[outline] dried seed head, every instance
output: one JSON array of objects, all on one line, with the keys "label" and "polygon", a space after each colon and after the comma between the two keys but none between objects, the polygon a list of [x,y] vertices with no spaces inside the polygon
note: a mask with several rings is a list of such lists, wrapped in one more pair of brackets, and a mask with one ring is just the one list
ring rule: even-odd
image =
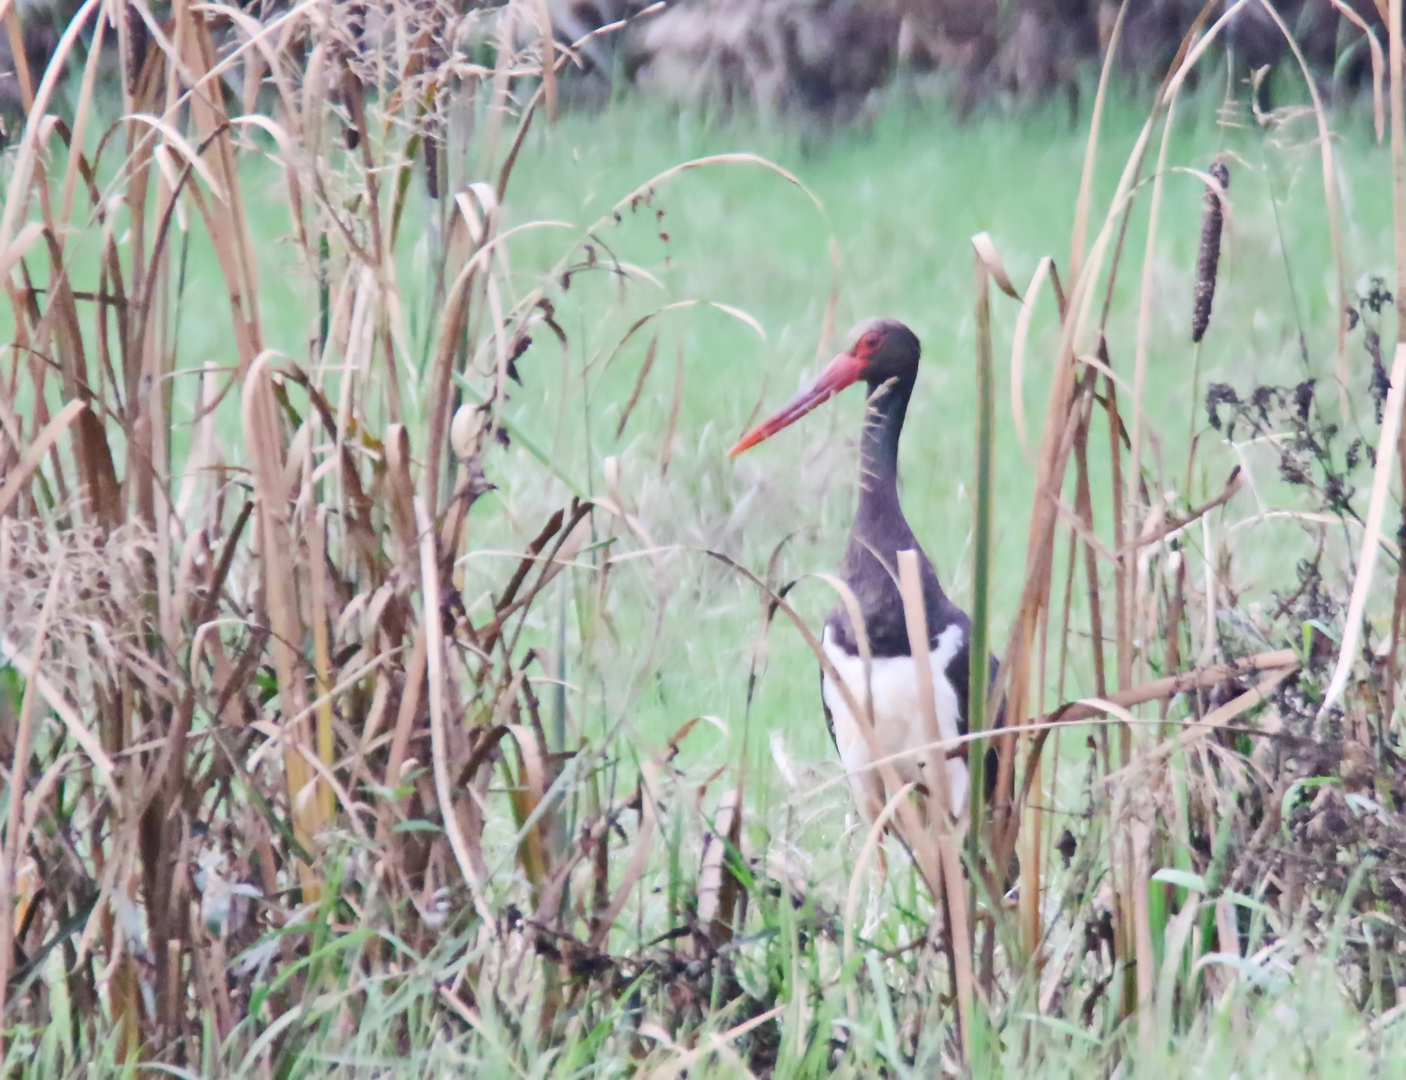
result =
[{"label": "dried seed head", "polygon": [[423,137],[423,152],[427,193],[430,199],[439,200],[439,172],[440,148],[438,136],[433,129],[426,131]]},{"label": "dried seed head", "polygon": [[[1209,324],[1215,289],[1223,223],[1221,195],[1213,186],[1207,184],[1197,265],[1192,326],[1192,341],[1200,344]],[[1209,173],[1220,185],[1223,190],[1228,188],[1230,180],[1228,168],[1223,162],[1217,161],[1210,166]]]},{"label": "dried seed head", "polygon": [[146,58],[151,42],[150,32],[136,4],[128,3],[125,7],[124,13],[127,34],[126,77],[126,88],[129,94],[135,94],[138,78]]}]

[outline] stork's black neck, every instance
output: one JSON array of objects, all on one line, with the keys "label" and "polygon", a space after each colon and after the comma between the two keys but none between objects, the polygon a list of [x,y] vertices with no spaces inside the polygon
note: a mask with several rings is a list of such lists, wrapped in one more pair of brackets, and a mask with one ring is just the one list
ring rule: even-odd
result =
[{"label": "stork's black neck", "polygon": [[[850,540],[851,550],[858,544],[870,550],[892,566],[897,551],[918,546],[899,505],[897,486],[898,446],[907,408],[915,381],[910,376],[868,386],[868,399],[861,443],[861,468],[859,501]],[[847,568],[851,561],[847,554]]]},{"label": "stork's black neck", "polygon": [[[966,627],[966,617],[944,596],[933,565],[921,549],[900,507],[897,489],[898,444],[914,380],[912,376],[869,387],[870,396],[861,443],[861,471],[858,507],[840,573],[859,603],[872,653],[876,658],[909,655],[909,641],[902,598],[896,582],[898,552],[910,549],[918,551],[930,642],[935,643],[942,631],[955,622]],[[832,612],[826,624],[836,643],[852,656],[860,651],[846,608],[842,602]]]}]

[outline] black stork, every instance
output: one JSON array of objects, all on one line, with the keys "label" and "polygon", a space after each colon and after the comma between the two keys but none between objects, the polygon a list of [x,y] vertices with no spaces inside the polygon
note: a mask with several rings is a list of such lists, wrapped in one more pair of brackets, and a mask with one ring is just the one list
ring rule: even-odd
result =
[{"label": "black stork", "polygon": [[[897,487],[898,445],[919,365],[920,340],[905,324],[891,319],[865,322],[852,333],[848,347],[831,361],[810,386],[732,446],[728,456],[736,456],[787,427],[847,387],[860,381],[866,385],[868,403],[861,441],[860,489],[857,510],[841,567],[841,577],[857,598],[871,652],[870,686],[876,741],[886,755],[904,755],[893,763],[901,780],[920,782],[923,754],[915,752],[927,743],[917,679],[898,582],[897,554],[909,549],[918,551],[929,638],[929,652],[939,730],[946,740],[967,732],[970,619],[944,593],[933,565],[921,549],[901,509]],[[828,724],[858,806],[871,820],[884,803],[884,784],[871,764],[870,746],[829,674],[822,674],[822,698]],[[838,603],[826,620],[822,638],[824,651],[857,702],[865,701],[864,670],[856,635],[844,603]],[[969,795],[966,762],[955,756],[947,760],[953,814],[959,817]]]}]

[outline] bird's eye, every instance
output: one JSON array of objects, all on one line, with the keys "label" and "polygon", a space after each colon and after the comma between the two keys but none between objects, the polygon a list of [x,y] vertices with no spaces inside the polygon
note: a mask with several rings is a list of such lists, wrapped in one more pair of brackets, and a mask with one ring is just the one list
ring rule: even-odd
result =
[{"label": "bird's eye", "polygon": [[867,350],[871,350],[877,349],[881,341],[881,335],[877,332],[872,332],[865,336],[863,344]]}]

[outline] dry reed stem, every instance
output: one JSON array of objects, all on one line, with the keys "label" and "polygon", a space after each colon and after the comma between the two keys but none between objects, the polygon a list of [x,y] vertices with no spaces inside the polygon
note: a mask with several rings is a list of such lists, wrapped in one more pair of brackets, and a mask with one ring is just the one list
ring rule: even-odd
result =
[{"label": "dry reed stem", "polygon": [[1128,708],[1170,698],[1187,691],[1214,686],[1245,672],[1298,666],[1298,656],[1291,648],[1257,654],[1240,660],[1195,669],[1096,698],[1089,698],[1065,703],[1047,715],[1042,722],[1053,721],[1071,722],[1098,715],[1105,711],[1105,705]]},{"label": "dry reed stem", "polygon": [[[1003,674],[993,701],[999,704],[1004,689],[1007,723],[1015,726],[1026,716],[1035,630],[1049,595],[1053,536],[1068,452],[1072,446],[1071,410],[1075,380],[1075,344],[1087,324],[1093,293],[1093,280],[1099,271],[1109,241],[1111,222],[1132,197],[1132,184],[1152,129],[1150,121],[1145,124],[1115,190],[1112,206],[1094,243],[1090,259],[1072,283],[1067,316],[1063,319],[1037,462],[1036,494],[1028,533],[1026,569],[1020,603],[1000,666]],[[996,799],[1007,818],[996,856],[1012,851],[1017,827],[1008,817],[1015,755],[1007,750],[1001,754]]]},{"label": "dry reed stem", "polygon": [[[1269,668],[1267,673],[1254,687],[1207,714],[1199,720],[1187,725],[1187,729],[1177,737],[1183,745],[1205,737],[1212,729],[1226,725],[1238,716],[1262,703],[1272,690],[1298,670],[1298,663],[1276,668]],[[1170,748],[1159,751],[1169,754]]]},{"label": "dry reed stem", "polygon": [[[1062,696],[1069,629],[1069,610],[1072,598],[1076,551],[1083,546],[1090,630],[1096,693],[1101,697],[1108,696],[1102,613],[1097,561],[1098,554],[1095,544],[1078,541],[1078,532],[1071,526],[1068,583],[1061,639],[1060,692]],[[1084,436],[1076,441],[1076,496],[1075,511],[1082,521],[1082,533],[1096,536],[1088,471],[1087,436],[1088,424],[1084,425]]]},{"label": "dry reed stem", "polygon": [[[284,718],[302,715],[306,707],[305,683],[298,672],[301,663],[292,645],[302,641],[302,621],[298,612],[297,589],[286,543],[290,533],[286,516],[287,485],[284,480],[283,438],[278,423],[268,354],[261,354],[254,362],[244,382],[242,409],[246,443],[253,460],[254,488],[258,506],[260,555],[263,561],[273,656]],[[290,812],[299,842],[308,850],[324,823],[319,806],[301,797],[312,778],[306,764],[294,746],[307,742],[305,721],[284,726],[284,757]],[[299,872],[310,901],[321,895],[314,869],[299,861]]]},{"label": "dry reed stem", "polygon": [[[84,160],[81,149],[85,144],[85,137],[98,72],[107,20],[99,17],[96,21],[86,63],[69,141],[70,151],[65,171],[60,207],[60,219],[66,222],[71,220],[73,204],[80,165]],[[61,249],[67,240],[67,236],[57,238]]]},{"label": "dry reed stem", "polygon": [[[1133,539],[1140,530],[1140,514],[1134,512],[1141,483],[1141,433],[1146,364],[1146,341],[1150,300],[1150,261],[1153,256],[1161,191],[1176,103],[1187,76],[1213,40],[1247,1],[1239,0],[1192,46],[1195,27],[1183,42],[1183,54],[1158,96],[1158,105],[1165,110],[1162,145],[1154,178],[1138,322],[1132,410],[1131,463],[1124,489],[1114,491],[1116,525],[1121,528],[1116,540],[1120,545]],[[1139,930],[1146,896],[1145,881],[1140,880],[1138,852],[1129,836],[1121,844],[1115,835],[1111,851],[1111,869],[1115,891],[1120,955],[1127,956],[1128,920],[1133,923],[1131,938],[1140,1001],[1151,987],[1142,985],[1152,961],[1146,938]],[[1126,560],[1121,560],[1115,581],[1118,629],[1118,671],[1120,687],[1127,688],[1134,679],[1131,618],[1139,606],[1136,595],[1137,576],[1128,572]],[[1155,112],[1143,130],[1119,187],[1139,170],[1156,116]],[[1125,728],[1122,740],[1122,763],[1129,762],[1131,751],[1131,732]],[[1085,319],[1091,292],[1085,292],[1078,323]],[[1125,989],[1121,1003],[1125,1009],[1131,1005]],[[1118,454],[1116,433],[1111,433],[1116,461]],[[1048,584],[1043,591],[1047,602]]]},{"label": "dry reed stem", "polygon": [[[1389,41],[1393,235],[1396,276],[1397,316],[1397,343],[1406,342],[1406,320],[1400,312],[1400,298],[1406,285],[1406,103],[1403,82],[1406,78],[1406,53],[1402,47],[1402,0],[1391,0],[1387,14]],[[1406,631],[1406,564],[1398,568],[1391,629],[1391,639],[1386,672],[1386,702],[1390,718],[1394,709],[1403,643],[1402,638]],[[1406,422],[1402,422],[1398,431],[1397,452],[1401,474],[1406,479]]]},{"label": "dry reed stem", "polygon": [[[1406,295],[1406,87],[1406,52],[1402,47],[1402,0],[1389,0],[1390,89],[1393,234],[1397,289],[1397,297]],[[1398,311],[1397,328],[1397,342],[1406,341],[1406,320]]]}]

